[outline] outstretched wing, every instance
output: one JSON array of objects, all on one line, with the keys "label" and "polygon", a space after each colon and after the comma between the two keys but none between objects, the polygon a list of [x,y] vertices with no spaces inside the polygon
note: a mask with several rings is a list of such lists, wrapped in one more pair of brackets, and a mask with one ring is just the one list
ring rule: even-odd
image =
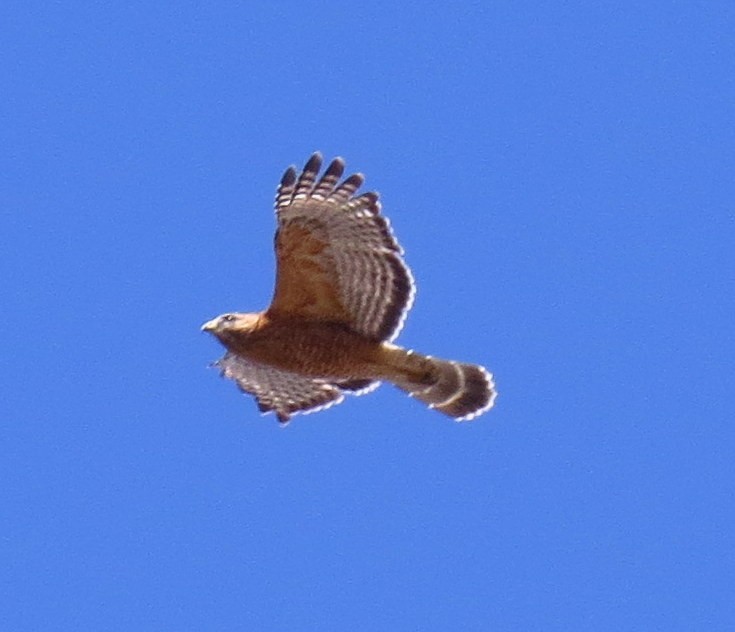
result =
[{"label": "outstretched wing", "polygon": [[344,162],[339,157],[332,161],[321,178],[317,181],[322,162],[321,154],[316,153],[309,160],[299,176],[292,166],[284,174],[276,196],[276,211],[278,223],[275,244],[277,260],[277,273],[275,293],[269,312],[277,316],[325,320],[346,324],[355,331],[375,340],[392,340],[398,334],[413,300],[414,286],[411,274],[402,257],[402,250],[393,235],[387,219],[380,214],[380,204],[376,193],[355,194],[365,178],[360,174],[355,174],[338,183],[344,171]]},{"label": "outstretched wing", "polygon": [[293,414],[301,412],[308,413],[324,409],[343,401],[343,389],[359,396],[379,386],[379,382],[357,381],[334,384],[277,369],[269,366],[253,362],[229,351],[214,365],[220,368],[222,375],[235,381],[242,391],[255,396],[260,412],[274,411],[280,423],[287,423]]}]

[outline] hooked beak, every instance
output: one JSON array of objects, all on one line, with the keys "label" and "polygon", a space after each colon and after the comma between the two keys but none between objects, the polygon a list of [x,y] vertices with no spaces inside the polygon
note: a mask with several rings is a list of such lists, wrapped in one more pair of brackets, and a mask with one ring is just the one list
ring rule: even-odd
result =
[{"label": "hooked beak", "polygon": [[217,326],[217,318],[211,320],[204,323],[201,328],[201,331],[206,332],[210,332],[215,330]]}]

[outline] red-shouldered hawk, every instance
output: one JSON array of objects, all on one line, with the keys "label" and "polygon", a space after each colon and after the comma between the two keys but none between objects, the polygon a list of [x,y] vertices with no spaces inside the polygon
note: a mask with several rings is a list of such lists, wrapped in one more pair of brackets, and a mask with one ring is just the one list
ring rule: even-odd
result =
[{"label": "red-shouldered hawk", "polygon": [[293,166],[285,172],[277,192],[275,207],[278,225],[275,242],[277,269],[275,291],[271,306],[261,313],[227,313],[204,324],[202,330],[213,333],[228,351],[217,363],[223,375],[234,380],[244,392],[254,395],[262,412],[274,411],[279,421],[286,423],[294,413],[319,410],[343,401],[343,393],[364,394],[386,380],[433,408],[457,420],[470,420],[492,407],[496,396],[492,376],[481,366],[437,359],[390,344],[399,332],[414,298],[414,282],[386,218],[382,216],[377,193],[355,194],[365,179],[357,173],[340,182],[345,167],[343,159],[335,158],[317,182],[323,159],[318,152],[309,159],[299,176]]}]

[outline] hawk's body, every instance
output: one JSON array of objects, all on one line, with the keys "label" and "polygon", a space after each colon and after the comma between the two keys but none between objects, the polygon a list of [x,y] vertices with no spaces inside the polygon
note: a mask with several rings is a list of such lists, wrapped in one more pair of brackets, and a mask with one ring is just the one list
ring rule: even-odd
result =
[{"label": "hawk's body", "polygon": [[339,158],[332,162],[318,183],[316,179],[321,166],[321,155],[314,154],[298,177],[293,167],[286,171],[275,199],[278,228],[276,239],[277,271],[276,288],[271,306],[263,312],[250,314],[226,314],[205,324],[203,328],[217,336],[229,351],[218,363],[224,375],[235,380],[244,391],[255,395],[261,411],[275,411],[280,421],[286,422],[294,412],[316,410],[341,401],[343,392],[361,393],[371,390],[382,380],[390,381],[420,400],[457,419],[470,419],[491,407],[496,397],[491,377],[482,367],[422,356],[390,344],[400,330],[415,295],[412,277],[401,256],[402,252],[383,216],[376,193],[354,195],[364,179],[358,173],[339,183],[345,165]]},{"label": "hawk's body", "polygon": [[239,331],[223,336],[222,340],[231,351],[254,361],[280,369],[316,378],[366,378],[373,375],[380,360],[381,346],[351,331],[339,323],[308,320],[270,319],[266,313],[259,319],[257,327],[246,336],[239,335]]}]

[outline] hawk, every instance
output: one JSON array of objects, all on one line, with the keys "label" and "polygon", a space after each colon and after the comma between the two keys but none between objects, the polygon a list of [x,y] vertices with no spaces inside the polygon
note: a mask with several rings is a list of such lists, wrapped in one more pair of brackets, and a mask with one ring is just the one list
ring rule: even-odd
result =
[{"label": "hawk", "polygon": [[393,344],[413,301],[415,291],[413,278],[381,207],[377,192],[356,194],[364,180],[363,174],[354,174],[341,181],[346,163],[339,157],[333,160],[319,179],[323,158],[319,153],[313,154],[299,175],[293,166],[286,170],[277,191],[275,206],[277,225],[275,244],[277,263],[275,290],[270,307],[258,313],[226,313],[205,323],[201,329],[214,335],[228,351],[217,363],[222,375],[235,381],[242,391],[254,396],[261,412],[274,412],[281,424],[289,421],[292,414],[312,412],[341,402],[345,393],[360,394],[372,391],[385,380],[434,409],[457,420],[471,420],[492,407],[497,395],[491,375],[481,366],[430,357]]}]

